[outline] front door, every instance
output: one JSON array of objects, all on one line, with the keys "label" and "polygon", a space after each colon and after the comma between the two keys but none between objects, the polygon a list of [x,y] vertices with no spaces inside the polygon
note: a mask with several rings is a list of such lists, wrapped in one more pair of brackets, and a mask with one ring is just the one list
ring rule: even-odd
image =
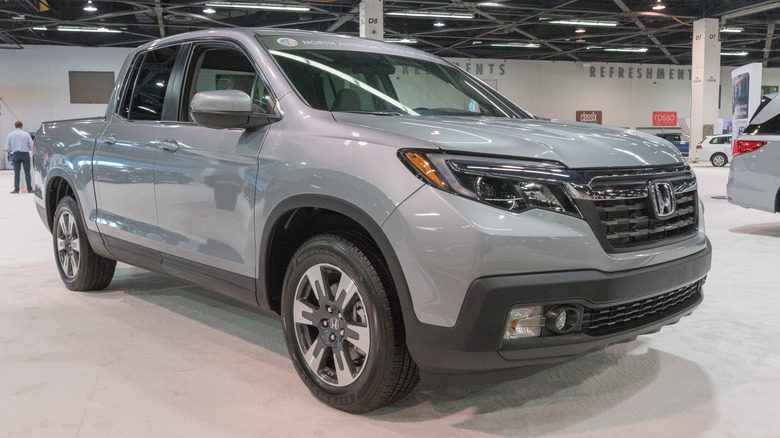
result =
[{"label": "front door", "polygon": [[197,92],[224,89],[238,89],[250,95],[260,109],[267,100],[266,89],[250,60],[239,47],[231,44],[210,42],[193,46],[182,90],[182,102],[177,123],[165,123],[158,136],[159,150],[157,156],[154,175],[159,233],[164,245],[162,249],[164,260],[175,269],[182,266],[202,266],[201,270],[223,277],[237,274],[233,281],[252,289],[257,267],[257,252],[254,233],[254,211],[257,195],[258,154],[269,126],[251,131],[240,129],[213,129],[195,125],[189,117],[189,101]]}]

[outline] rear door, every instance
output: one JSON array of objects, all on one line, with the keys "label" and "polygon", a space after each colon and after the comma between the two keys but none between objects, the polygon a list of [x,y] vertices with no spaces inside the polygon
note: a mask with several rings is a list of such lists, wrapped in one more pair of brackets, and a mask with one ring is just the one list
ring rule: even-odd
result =
[{"label": "rear door", "polygon": [[133,62],[116,111],[110,118],[104,131],[98,138],[93,161],[97,205],[96,220],[99,229],[104,235],[146,247],[154,247],[159,239],[157,227],[157,210],[156,206],[153,168],[157,149],[157,137],[160,129],[166,95],[170,94],[174,68],[179,52],[179,46],[171,46],[148,51],[139,55]]},{"label": "rear door", "polygon": [[254,211],[257,195],[258,154],[269,127],[251,131],[240,129],[213,129],[196,125],[189,116],[189,102],[197,92],[224,89],[237,89],[250,95],[257,109],[267,109],[270,96],[258,70],[244,50],[233,42],[208,41],[193,43],[189,53],[176,121],[165,121],[158,136],[160,147],[155,165],[154,188],[156,194],[159,231],[163,244],[164,266],[174,274],[199,277],[199,281],[208,284],[208,276],[227,280],[241,289],[254,289],[258,252],[255,246],[254,225]]}]

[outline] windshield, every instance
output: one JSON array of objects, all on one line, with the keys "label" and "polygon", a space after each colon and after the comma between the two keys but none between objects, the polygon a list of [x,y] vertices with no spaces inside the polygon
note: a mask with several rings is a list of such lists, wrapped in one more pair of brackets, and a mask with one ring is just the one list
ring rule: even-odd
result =
[{"label": "windshield", "polygon": [[432,115],[508,117],[530,117],[516,106],[458,69],[446,64],[397,55],[370,52],[324,49],[306,49],[296,48],[289,50],[273,49],[269,51],[300,95],[311,107],[325,111],[417,116]]}]

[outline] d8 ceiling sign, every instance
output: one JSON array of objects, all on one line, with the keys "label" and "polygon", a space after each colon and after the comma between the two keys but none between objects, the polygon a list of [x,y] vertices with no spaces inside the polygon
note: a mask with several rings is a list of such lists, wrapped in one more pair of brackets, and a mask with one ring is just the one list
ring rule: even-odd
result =
[{"label": "d8 ceiling sign", "polygon": [[652,126],[677,126],[677,113],[674,111],[654,111],[652,118]]}]

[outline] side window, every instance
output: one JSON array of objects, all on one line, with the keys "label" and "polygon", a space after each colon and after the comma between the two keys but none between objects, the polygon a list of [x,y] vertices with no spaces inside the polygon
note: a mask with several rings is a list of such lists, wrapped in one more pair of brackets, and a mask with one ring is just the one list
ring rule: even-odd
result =
[{"label": "side window", "polygon": [[133,86],[128,88],[122,108],[125,108],[127,118],[133,120],[148,120],[157,121],[161,120],[165,97],[170,81],[171,75],[179,46],[163,48],[147,52],[140,67],[136,66],[137,72]]},{"label": "side window", "polygon": [[129,118],[130,106],[132,100],[134,87],[140,67],[144,58],[144,54],[136,57],[131,68],[130,69],[127,74],[128,79],[124,85],[124,88],[120,102],[118,103],[116,113],[125,118]]},{"label": "side window", "polygon": [[195,94],[203,91],[224,90],[231,89],[243,91],[251,97],[256,111],[268,112],[269,106],[270,94],[249,60],[241,51],[233,48],[204,46],[196,49],[189,68],[184,96],[185,96],[181,113],[183,120],[190,121],[189,108],[190,102]]}]

